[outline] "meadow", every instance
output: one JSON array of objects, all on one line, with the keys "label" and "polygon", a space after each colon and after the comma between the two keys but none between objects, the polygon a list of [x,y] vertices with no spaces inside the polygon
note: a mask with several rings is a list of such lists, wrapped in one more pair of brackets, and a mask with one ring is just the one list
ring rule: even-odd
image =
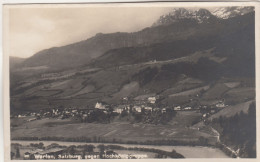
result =
[{"label": "meadow", "polygon": [[130,141],[142,142],[150,140],[152,141],[159,140],[169,140],[192,141],[197,141],[201,137],[209,138],[211,143],[214,143],[216,139],[211,135],[207,133],[199,131],[200,130],[189,128],[196,121],[198,122],[200,118],[200,113],[193,111],[188,112],[178,112],[175,118],[172,119],[169,123],[164,125],[160,124],[157,125],[153,124],[135,123],[131,123],[127,121],[114,121],[108,124],[94,123],[80,123],[75,121],[71,119],[63,119],[63,120],[51,118],[46,118],[29,122],[20,118],[11,119],[11,125],[14,125],[11,129],[11,138],[16,139],[22,137],[53,137],[76,138],[84,137],[89,138],[94,138],[99,137],[111,141],[115,139],[119,141],[125,142]]}]

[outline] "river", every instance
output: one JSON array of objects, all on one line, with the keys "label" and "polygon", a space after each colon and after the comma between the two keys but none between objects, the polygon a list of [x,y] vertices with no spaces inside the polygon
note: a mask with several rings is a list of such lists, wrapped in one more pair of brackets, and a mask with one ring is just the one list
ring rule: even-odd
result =
[{"label": "river", "polygon": [[28,145],[31,143],[37,143],[41,142],[46,146],[47,146],[53,143],[56,143],[60,145],[66,145],[64,146],[74,145],[78,145],[91,144],[95,146],[97,146],[101,144],[108,145],[119,145],[125,147],[134,147],[151,148],[158,149],[166,151],[172,151],[173,149],[177,152],[181,154],[186,158],[229,158],[229,156],[228,156],[219,149],[217,148],[208,147],[200,146],[167,146],[147,145],[143,145],[127,144],[123,144],[103,143],[91,143],[77,142],[73,142],[53,141],[26,141],[16,140],[12,140],[11,143],[18,143],[22,145]]}]

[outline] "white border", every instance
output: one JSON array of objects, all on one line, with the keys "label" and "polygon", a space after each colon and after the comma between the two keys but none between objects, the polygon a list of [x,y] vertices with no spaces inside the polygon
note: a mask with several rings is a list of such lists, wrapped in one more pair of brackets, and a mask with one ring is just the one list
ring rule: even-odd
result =
[{"label": "white border", "polygon": [[[123,3],[93,4],[90,3],[94,1],[78,0],[77,3],[89,3],[86,5],[92,7],[97,6],[103,7],[110,6],[131,6],[135,7],[142,6],[155,7],[159,5],[160,6],[188,7],[193,7],[214,6],[255,6],[255,25],[256,61],[256,105],[258,109],[260,102],[259,104],[260,99],[258,94],[259,90],[260,80],[259,70],[260,66],[260,58],[259,54],[260,50],[258,46],[257,46],[260,42],[260,35],[259,31],[260,27],[259,20],[260,10],[259,12],[260,7],[259,3],[253,2],[197,2],[196,4],[191,2],[185,2],[163,3],[131,3],[129,4]],[[0,100],[3,99],[3,108],[4,112],[0,116],[4,117],[4,140],[3,137],[2,131],[0,135],[1,140],[0,145],[5,140],[4,147],[4,151],[0,151],[0,161],[4,160],[3,159],[4,152],[5,150],[5,156],[4,161],[11,161],[15,162],[24,160],[10,160],[10,137],[9,102],[9,65],[8,48],[4,48],[3,52],[5,55],[2,54],[2,49],[1,52],[3,59],[3,72],[1,68],[0,68],[3,78],[3,91],[2,96],[4,96]],[[36,5],[35,3],[76,3],[71,0],[10,0],[6,0],[1,3],[4,4],[10,4],[25,3],[23,4],[33,3],[32,8]],[[260,146],[260,141],[257,139],[257,159],[212,159],[214,158],[206,159],[177,159],[175,160],[190,161],[210,161],[215,162],[224,160],[233,161],[258,161],[260,158]],[[81,7],[87,4],[62,4],[54,5],[52,4],[53,7]],[[6,40],[8,37],[8,27],[2,25],[4,31],[2,35]],[[8,20],[6,16],[7,12],[6,8],[4,8],[4,12],[5,16],[4,20],[2,21],[4,25],[8,24]],[[257,118],[257,138],[260,139],[259,128],[260,118]],[[3,47],[8,47],[8,41],[4,41]],[[176,159],[169,159],[171,160],[164,159],[160,159],[160,161],[171,161]],[[43,4],[42,7],[50,7],[51,4]],[[97,0],[94,2],[108,2],[104,0]],[[132,161],[127,159],[123,159],[121,160],[115,160],[118,161]],[[259,117],[260,110],[256,109],[257,115]],[[22,6],[15,5],[11,5],[11,7],[20,7]],[[106,161],[116,161],[113,159],[106,159]],[[136,0],[128,0],[128,2],[136,2]],[[153,159],[149,159],[149,161],[157,161],[159,160]],[[46,162],[46,160],[36,160],[42,162]],[[66,160],[66,162],[74,161],[76,160]],[[146,161],[148,160],[142,159],[138,161]],[[2,56],[0,59],[0,63],[2,63]],[[26,4],[21,7],[28,7]],[[109,2],[119,2],[114,0]],[[96,161],[102,161],[101,159],[99,160],[93,160]],[[1,126],[3,120],[0,121]],[[1,9],[1,13],[3,13],[2,8]],[[50,161],[54,161],[54,160],[47,160]],[[60,160],[55,160],[56,162]],[[143,2],[148,1],[144,0]],[[149,1],[155,1],[151,0]]]}]

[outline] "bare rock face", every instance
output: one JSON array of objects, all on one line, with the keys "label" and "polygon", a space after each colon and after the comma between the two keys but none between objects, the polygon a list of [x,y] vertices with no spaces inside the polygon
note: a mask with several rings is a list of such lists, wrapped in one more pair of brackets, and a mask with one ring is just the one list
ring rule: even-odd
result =
[{"label": "bare rock face", "polygon": [[219,18],[226,19],[237,16],[242,15],[244,15],[250,12],[253,12],[254,11],[254,7],[246,7],[248,6],[244,7],[243,6],[238,7],[234,6],[235,7],[227,7],[223,8],[223,7],[215,9],[212,13],[214,15]]},{"label": "bare rock face", "polygon": [[206,22],[214,17],[211,13],[211,12],[205,9],[201,9],[197,10],[194,11],[183,8],[177,8],[179,9],[174,9],[169,13],[165,15],[163,15],[152,25],[155,26],[164,25],[168,25],[173,23],[178,22],[184,19],[191,19],[197,22],[197,23],[201,23]]}]

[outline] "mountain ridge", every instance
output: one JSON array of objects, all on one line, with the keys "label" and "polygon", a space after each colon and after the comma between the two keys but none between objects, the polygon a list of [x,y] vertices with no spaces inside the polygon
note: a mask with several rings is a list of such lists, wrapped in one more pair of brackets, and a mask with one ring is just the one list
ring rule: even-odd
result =
[{"label": "mountain ridge", "polygon": [[240,7],[234,6],[232,7],[218,8],[213,11],[212,14],[219,18],[226,19],[237,16],[240,16],[254,11],[254,7],[250,7],[249,5],[249,7],[245,6],[246,7]]},{"label": "mountain ridge", "polygon": [[[19,67],[23,67],[46,66],[55,69],[72,68],[81,66],[90,63],[93,59],[97,58],[105,53],[110,50],[119,48],[130,47],[134,47],[150,45],[156,43],[171,41],[176,40],[182,40],[187,39],[192,36],[197,34],[193,32],[198,32],[202,34],[205,32],[209,34],[206,30],[209,30],[209,28],[203,31],[199,31],[195,28],[200,26],[205,22],[203,21],[201,22],[197,20],[191,19],[178,19],[178,23],[167,23],[167,25],[160,25],[149,27],[137,32],[132,33],[120,32],[115,33],[103,34],[98,33],[93,37],[86,40],[71,44],[59,47],[55,47],[48,49],[43,50],[28,58],[24,62],[19,65]],[[186,13],[186,15],[195,17],[191,13],[195,13],[198,15],[204,15],[205,20],[212,20],[206,23],[214,23],[218,24],[219,20],[207,10],[203,9],[198,10],[191,12],[185,9],[175,9],[175,12],[182,11],[178,13]],[[166,27],[171,24],[173,26]],[[210,18],[207,17],[210,15]]]},{"label": "mountain ridge", "polygon": [[[189,96],[175,97],[169,97],[174,93],[205,86],[209,87],[208,91],[216,91],[213,86],[216,84],[232,82],[239,82],[241,90],[248,89],[248,93],[240,94],[240,97],[232,96],[234,93],[219,93],[219,95],[202,96],[201,102],[208,102],[213,103],[224,97],[228,103],[241,102],[248,98],[252,99],[252,86],[254,86],[255,71],[254,16],[254,12],[226,19],[218,19],[209,23],[199,23],[191,19],[185,19],[181,20],[177,23],[146,28],[136,33],[124,33],[98,34],[94,37],[90,39],[90,45],[94,49],[99,47],[101,42],[107,45],[106,48],[101,47],[105,52],[99,52],[100,56],[93,58],[87,63],[80,57],[78,58],[84,63],[66,70],[63,66],[60,70],[54,71],[55,67],[40,66],[38,60],[30,60],[35,62],[36,67],[23,67],[16,71],[11,71],[10,76],[11,109],[15,110],[48,108],[50,105],[77,106],[81,107],[94,105],[97,101],[103,101],[110,104],[118,104],[123,96],[134,97],[150,94],[162,95],[159,104],[190,104]],[[84,51],[86,41],[82,41],[68,46],[62,47],[62,51],[72,50],[69,54],[75,51],[69,48],[77,49],[83,45],[84,48],[77,51]],[[108,48],[114,45],[109,41],[111,37],[121,45],[116,48]],[[57,51],[60,47],[56,47],[45,51]],[[223,91],[227,89],[224,86]],[[41,52],[39,55],[44,56]],[[59,59],[63,59],[60,55]],[[55,66],[55,60],[53,62]]]}]

